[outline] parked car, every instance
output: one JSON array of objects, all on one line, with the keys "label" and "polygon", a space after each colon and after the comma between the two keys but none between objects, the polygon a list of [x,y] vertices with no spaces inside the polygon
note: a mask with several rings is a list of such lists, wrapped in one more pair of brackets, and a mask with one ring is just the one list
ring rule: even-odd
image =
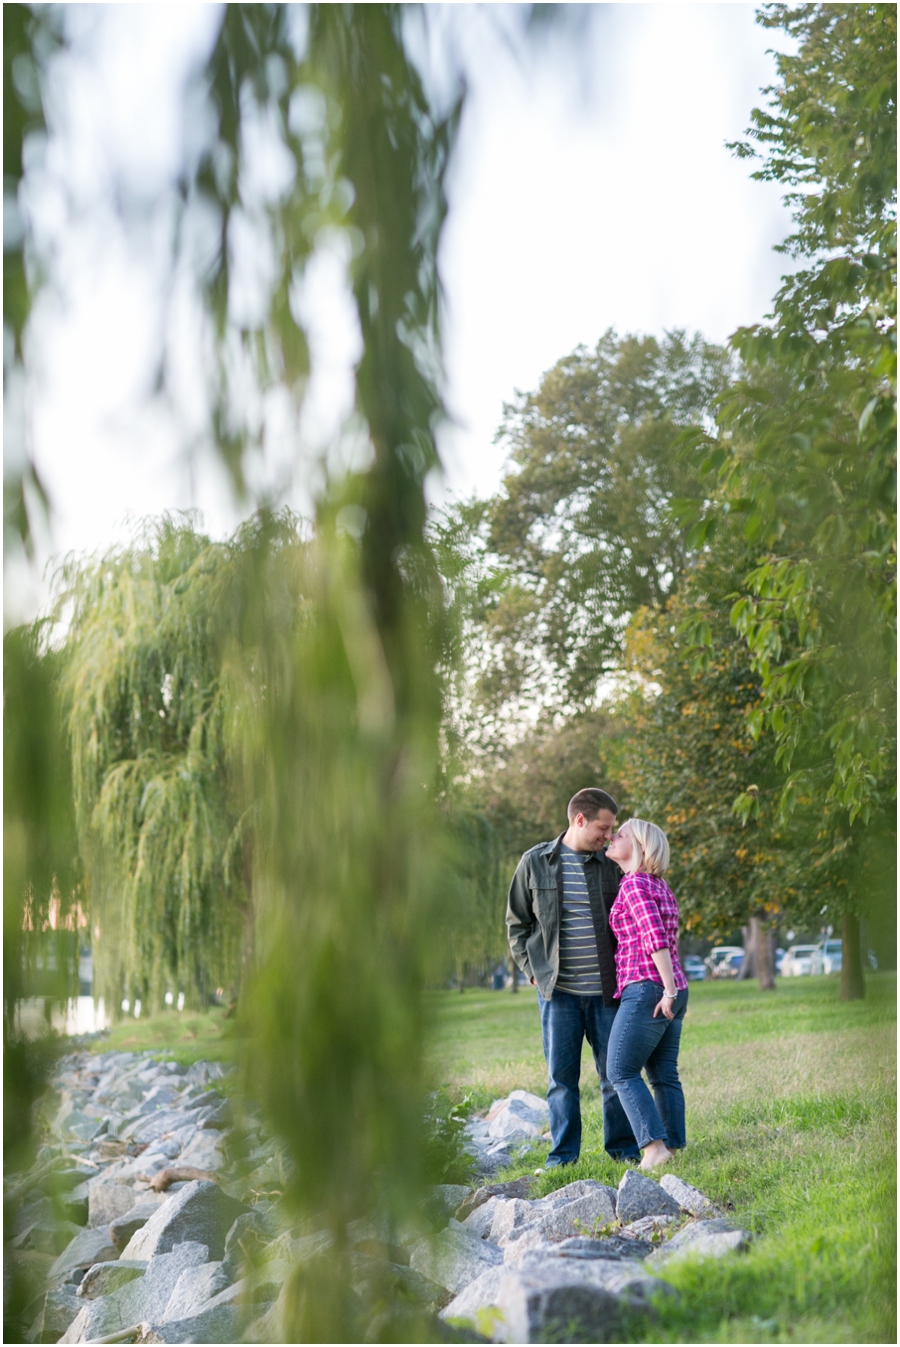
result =
[{"label": "parked car", "polygon": [[784,970],[782,966],[786,951],[779,946],[775,951],[775,974],[782,974]]},{"label": "parked car", "polygon": [[725,958],[732,954],[739,954],[743,957],[744,951],[742,947],[734,946],[719,946],[713,948],[705,961],[710,977],[715,978],[720,975],[719,971],[719,967]]},{"label": "parked car", "polygon": [[841,971],[842,965],[842,939],[830,939],[821,942],[814,950],[811,961],[811,973],[828,975]]},{"label": "parked car", "polygon": [[809,975],[812,971],[812,957],[815,951],[816,947],[812,945],[794,945],[789,948],[782,962],[782,975],[789,976]]},{"label": "parked car", "polygon": [[707,976],[707,970],[703,960],[695,955],[688,955],[681,961],[683,970],[688,981],[695,980],[705,980]]},{"label": "parked car", "polygon": [[727,954],[719,961],[715,977],[720,978],[736,978],[741,970],[745,955],[744,950],[733,950]]}]

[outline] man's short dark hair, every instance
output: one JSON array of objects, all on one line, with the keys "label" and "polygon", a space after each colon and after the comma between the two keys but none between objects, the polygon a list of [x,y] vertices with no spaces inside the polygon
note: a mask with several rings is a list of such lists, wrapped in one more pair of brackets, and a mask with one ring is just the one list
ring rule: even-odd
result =
[{"label": "man's short dark hair", "polygon": [[593,820],[602,809],[618,815],[618,806],[615,800],[606,792],[598,788],[584,788],[576,793],[569,802],[567,812],[569,821],[572,822],[578,814],[582,814],[588,821]]}]

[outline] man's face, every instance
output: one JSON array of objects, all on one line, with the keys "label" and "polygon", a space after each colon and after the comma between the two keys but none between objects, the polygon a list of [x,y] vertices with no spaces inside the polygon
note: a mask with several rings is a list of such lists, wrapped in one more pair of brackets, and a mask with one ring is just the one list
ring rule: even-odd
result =
[{"label": "man's face", "polygon": [[576,815],[575,826],[578,835],[579,849],[587,851],[598,851],[609,842],[616,827],[616,816],[610,811],[601,809],[593,819],[587,820],[582,814]]}]

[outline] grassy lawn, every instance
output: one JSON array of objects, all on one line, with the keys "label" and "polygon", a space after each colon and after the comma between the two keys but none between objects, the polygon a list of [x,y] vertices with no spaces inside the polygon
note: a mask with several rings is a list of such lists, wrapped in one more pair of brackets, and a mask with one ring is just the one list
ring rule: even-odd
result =
[{"label": "grassy lawn", "polygon": [[[688,1147],[674,1162],[675,1171],[720,1203],[733,1208],[735,1219],[759,1236],[749,1253],[721,1261],[697,1261],[665,1274],[681,1293],[677,1306],[663,1305],[652,1330],[637,1323],[629,1340],[663,1342],[896,1342],[896,975],[870,975],[866,1001],[841,1004],[837,979],[801,978],[779,981],[775,994],[761,994],[756,983],[692,983],[679,1063],[687,1101]],[[434,1022],[432,1065],[435,1075],[482,1106],[516,1086],[544,1094],[546,1081],[534,991],[517,994],[484,992],[434,993],[429,1004]],[[584,1150],[578,1166],[542,1178],[542,1192],[581,1176],[617,1184],[624,1169],[604,1156],[598,1084],[586,1049],[583,1076]],[[546,1145],[524,1158],[503,1177],[534,1170],[546,1154]]]},{"label": "grassy lawn", "polygon": [[200,1060],[233,1061],[236,1051],[236,1041],[233,1033],[234,1021],[225,1019],[225,1008],[215,1008],[206,1012],[166,1010],[156,1015],[122,1021],[114,1026],[109,1034],[97,1039],[91,1047],[96,1054],[111,1051],[149,1052],[162,1060],[175,1060],[186,1067]]}]

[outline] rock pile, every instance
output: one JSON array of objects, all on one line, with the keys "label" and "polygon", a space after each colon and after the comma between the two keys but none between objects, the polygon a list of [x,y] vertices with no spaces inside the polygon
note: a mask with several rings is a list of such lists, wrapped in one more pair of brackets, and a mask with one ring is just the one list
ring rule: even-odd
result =
[{"label": "rock pile", "polygon": [[273,1204],[265,1200],[267,1180],[284,1179],[283,1161],[260,1136],[251,1180],[263,1197],[252,1206],[239,1200],[226,1169],[223,1134],[232,1119],[228,1102],[214,1085],[226,1075],[220,1063],[199,1063],[187,1069],[128,1052],[112,1052],[97,1056],[81,1052],[64,1059],[53,1082],[61,1100],[33,1170],[8,1182],[7,1195],[17,1199],[18,1209],[10,1243],[17,1257],[45,1275],[44,1288],[25,1313],[30,1341],[82,1342],[134,1329],[130,1341],[232,1342],[273,1306],[279,1288],[245,1276],[239,1249],[249,1222],[275,1239],[280,1234]]},{"label": "rock pile", "polygon": [[675,1294],[660,1275],[660,1267],[687,1253],[719,1257],[747,1246],[752,1236],[717,1214],[714,1205],[696,1189],[669,1173],[660,1182],[629,1168],[616,1189],[593,1180],[577,1180],[536,1201],[522,1195],[522,1182],[482,1187],[461,1207],[442,1235],[413,1251],[413,1263],[435,1281],[451,1289],[464,1285],[440,1312],[443,1319],[484,1329],[491,1324],[493,1341],[516,1343],[551,1341],[608,1342],[620,1336],[622,1310],[649,1310],[652,1296]]},{"label": "rock pile", "polygon": [[[230,1122],[229,1104],[215,1085],[224,1073],[218,1065],[202,1062],[187,1070],[130,1053],[78,1054],[65,1059],[55,1082],[62,1100],[33,1170],[11,1182],[19,1208],[11,1239],[15,1257],[45,1271],[45,1287],[26,1312],[29,1341],[260,1342],[279,1340],[280,1297],[293,1266],[328,1253],[328,1235],[291,1226],[276,1197],[287,1175],[287,1160],[261,1132],[249,1136],[251,1171],[237,1186],[226,1162],[224,1134]],[[364,1221],[349,1229],[357,1291],[373,1288],[419,1304],[446,1336],[478,1341],[488,1325],[495,1342],[606,1341],[616,1337],[623,1308],[648,1308],[653,1293],[674,1294],[660,1275],[672,1259],[687,1255],[721,1255],[744,1247],[751,1237],[725,1220],[704,1195],[669,1173],[659,1182],[629,1169],[616,1189],[587,1179],[572,1183],[532,1201],[533,1177],[479,1187],[444,1185],[434,1188],[419,1227],[398,1233]],[[546,1103],[516,1090],[480,1120],[481,1152],[534,1140],[547,1124]]]},{"label": "rock pile", "polygon": [[482,1175],[489,1175],[508,1165],[513,1158],[515,1149],[549,1137],[549,1110],[546,1100],[524,1090],[514,1090],[506,1097],[496,1101],[485,1116],[472,1118],[466,1123],[466,1149],[475,1161],[477,1172]]}]

